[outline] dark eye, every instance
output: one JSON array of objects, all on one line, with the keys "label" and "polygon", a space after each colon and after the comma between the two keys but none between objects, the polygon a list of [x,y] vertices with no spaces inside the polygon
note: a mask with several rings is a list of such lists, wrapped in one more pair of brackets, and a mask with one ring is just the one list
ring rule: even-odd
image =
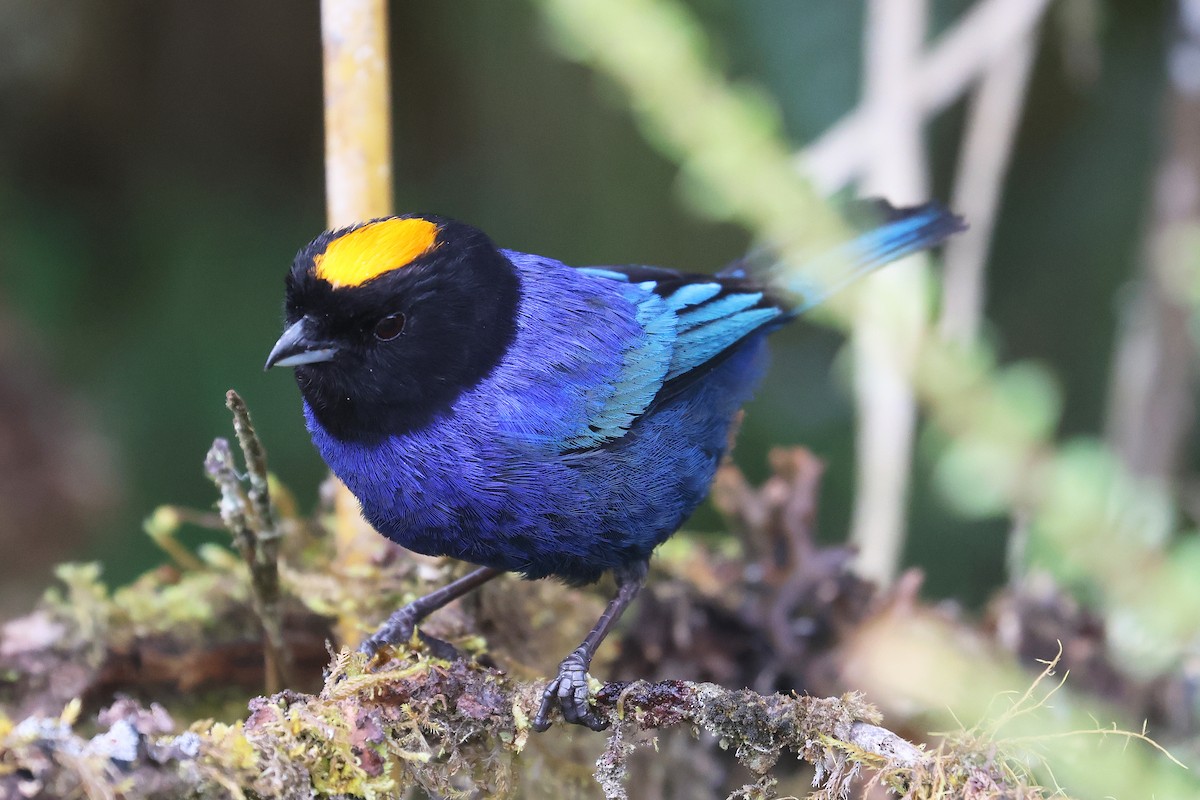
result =
[{"label": "dark eye", "polygon": [[377,323],[374,329],[374,334],[376,338],[382,341],[389,341],[394,339],[402,333],[405,325],[405,316],[400,313],[396,313],[383,318]]}]

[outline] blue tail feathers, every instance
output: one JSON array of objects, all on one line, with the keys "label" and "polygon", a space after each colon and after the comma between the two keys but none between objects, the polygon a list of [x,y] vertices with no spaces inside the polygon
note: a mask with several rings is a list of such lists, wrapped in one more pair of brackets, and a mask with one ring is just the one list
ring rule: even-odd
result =
[{"label": "blue tail feathers", "polygon": [[876,226],[837,248],[801,265],[782,265],[776,262],[765,270],[739,262],[722,271],[721,275],[731,277],[746,277],[748,273],[757,273],[791,297],[792,313],[799,314],[812,308],[856,280],[893,261],[939,244],[952,235],[966,229],[966,221],[939,204],[932,202],[917,206],[897,208],[882,200],[863,202]]}]

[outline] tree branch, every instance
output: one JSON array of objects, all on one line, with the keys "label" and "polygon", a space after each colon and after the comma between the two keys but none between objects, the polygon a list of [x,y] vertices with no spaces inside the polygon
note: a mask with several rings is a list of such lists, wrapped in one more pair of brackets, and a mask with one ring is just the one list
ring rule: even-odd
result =
[{"label": "tree branch", "polygon": [[[923,116],[932,116],[956,101],[997,59],[1002,58],[1021,42],[1029,38],[1049,5],[1049,0],[983,0],[974,6],[930,48],[912,73],[912,87]],[[795,166],[826,193],[831,194],[858,180],[868,168],[872,156],[870,148],[876,116],[875,108],[869,102],[861,104],[796,155]]]}]

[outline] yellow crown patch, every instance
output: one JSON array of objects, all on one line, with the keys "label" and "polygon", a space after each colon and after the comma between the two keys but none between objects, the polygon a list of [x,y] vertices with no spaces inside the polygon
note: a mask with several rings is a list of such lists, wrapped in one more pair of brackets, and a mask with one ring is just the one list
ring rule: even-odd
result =
[{"label": "yellow crown patch", "polygon": [[324,253],[316,256],[314,262],[316,276],[330,283],[334,288],[359,286],[385,273],[406,266],[435,247],[438,227],[425,219],[410,218],[384,220],[365,225],[329,243]]}]

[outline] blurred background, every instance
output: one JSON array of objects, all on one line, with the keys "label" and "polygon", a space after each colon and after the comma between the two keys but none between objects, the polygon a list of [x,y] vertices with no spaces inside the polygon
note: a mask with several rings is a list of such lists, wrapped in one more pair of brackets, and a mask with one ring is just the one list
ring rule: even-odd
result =
[{"label": "blurred background", "polygon": [[[0,549],[0,612],[19,612],[49,581],[53,563],[98,558],[110,583],[123,583],[163,558],[141,531],[141,521],[163,502],[208,509],[215,499],[200,464],[213,438],[231,433],[223,392],[233,386],[247,399],[269,451],[272,469],[309,505],[325,472],[304,430],[292,377],[260,369],[281,323],[282,279],[294,252],[324,227],[319,19],[315,3],[52,0],[0,0]],[[1170,373],[1183,390],[1154,396],[1168,403],[1161,432],[1113,423],[1119,398],[1156,385],[1130,333],[1158,320],[1136,281],[1153,249],[1160,168],[1198,128],[1173,124],[1170,67],[1196,92],[1200,65],[1173,57],[1195,4],[1148,0],[1063,0],[1049,5],[1036,40],[987,261],[985,335],[1004,361],[1031,358],[1044,362],[1064,397],[1059,434],[1125,434],[1134,449],[1150,439],[1162,445],[1146,471],[1167,473],[1187,509],[1195,442],[1190,421],[1191,350],[1186,313],[1174,317],[1182,367]],[[504,246],[547,254],[578,264],[641,262],[708,272],[743,254],[752,244],[739,227],[707,221],[679,189],[678,170],[641,135],[619,91],[604,77],[557,54],[535,7],[524,2],[396,3],[391,21],[397,209],[433,211],[474,222]],[[856,106],[863,84],[864,3],[799,0],[690,0],[720,71],[755,88],[798,152]],[[818,521],[822,539],[843,540],[851,521],[855,482],[854,405],[840,335],[801,323],[775,336],[774,369],[749,410],[735,457],[752,479],[765,476],[768,446],[803,443],[828,464]],[[927,571],[926,594],[977,604],[1003,580],[1007,521],[959,518],[931,483],[937,446],[918,439],[903,563]],[[931,196],[950,199],[969,104],[956,99],[925,127]],[[969,0],[931,2],[933,37],[973,5]],[[1131,370],[1115,367],[1123,343],[1135,347]],[[717,530],[716,515],[704,510],[691,527]]]}]

